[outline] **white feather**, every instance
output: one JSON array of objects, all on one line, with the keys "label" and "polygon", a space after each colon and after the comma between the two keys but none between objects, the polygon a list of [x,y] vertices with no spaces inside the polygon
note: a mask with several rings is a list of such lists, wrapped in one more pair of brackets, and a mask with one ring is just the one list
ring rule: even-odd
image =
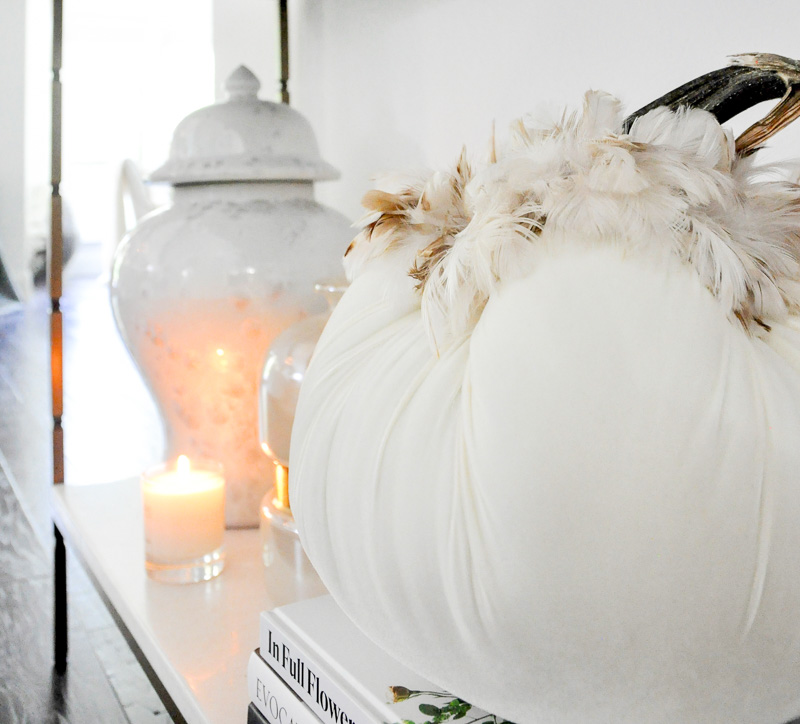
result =
[{"label": "white feather", "polygon": [[[508,141],[465,175],[465,156],[454,171],[433,174],[419,184],[419,201],[407,210],[401,230],[357,244],[355,258],[349,262],[350,275],[357,274],[375,254],[404,252],[402,259],[429,260],[422,282],[420,307],[434,348],[440,350],[470,333],[489,298],[502,284],[531,272],[552,237],[579,244],[619,244],[636,253],[676,255],[690,266],[736,325],[743,321],[753,330],[800,308],[800,187],[780,177],[780,169],[756,167],[751,158],[736,158],[732,136],[707,111],[657,109],[637,119],[628,135],[617,132],[622,114],[618,101],[605,93],[591,92],[586,95],[582,111],[547,119],[530,116],[513,124]],[[376,222],[374,212],[366,217],[367,225]]]}]

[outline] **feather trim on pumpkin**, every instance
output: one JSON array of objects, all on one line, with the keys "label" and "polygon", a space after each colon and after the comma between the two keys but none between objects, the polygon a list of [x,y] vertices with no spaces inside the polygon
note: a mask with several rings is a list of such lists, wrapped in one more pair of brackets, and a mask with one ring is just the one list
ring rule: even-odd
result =
[{"label": "feather trim on pumpkin", "polygon": [[591,244],[613,243],[642,253],[670,251],[694,270],[731,319],[758,333],[800,307],[800,186],[782,179],[767,180],[770,170],[753,165],[752,157],[737,156],[731,133],[721,127],[711,114],[702,110],[657,108],[636,119],[627,135],[619,131],[622,117],[619,101],[605,93],[588,92],[581,112],[544,122],[528,117],[514,124],[505,147],[493,146],[486,162],[470,164],[464,151],[454,169],[403,186],[394,192],[372,191],[364,197],[368,213],[345,261],[349,278],[355,278],[373,256],[402,248],[414,261],[408,273],[417,281],[425,323],[437,351],[471,332],[492,292],[503,283],[530,273],[551,238]]}]

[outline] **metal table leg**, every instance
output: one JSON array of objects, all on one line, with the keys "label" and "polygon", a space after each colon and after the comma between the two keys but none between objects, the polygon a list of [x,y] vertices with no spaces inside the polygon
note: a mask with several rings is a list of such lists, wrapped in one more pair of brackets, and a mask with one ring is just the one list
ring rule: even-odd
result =
[{"label": "metal table leg", "polygon": [[54,526],[55,541],[54,550],[54,665],[57,673],[62,674],[66,672],[68,649],[68,613],[67,590],[66,555],[64,540],[58,528]]}]

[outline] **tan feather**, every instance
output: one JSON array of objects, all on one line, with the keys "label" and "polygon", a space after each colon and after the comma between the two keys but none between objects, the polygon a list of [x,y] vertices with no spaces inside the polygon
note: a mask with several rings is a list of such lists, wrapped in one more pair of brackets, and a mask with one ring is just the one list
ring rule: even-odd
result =
[{"label": "tan feather", "polygon": [[456,173],[452,181],[453,192],[459,197],[463,197],[463,191],[472,176],[472,171],[468,160],[466,146],[463,146],[459,159],[456,166]]},{"label": "tan feather", "polygon": [[376,189],[367,192],[362,199],[362,206],[369,211],[377,211],[387,214],[395,214],[406,213],[413,198],[411,194],[401,192],[398,194],[391,193]]}]

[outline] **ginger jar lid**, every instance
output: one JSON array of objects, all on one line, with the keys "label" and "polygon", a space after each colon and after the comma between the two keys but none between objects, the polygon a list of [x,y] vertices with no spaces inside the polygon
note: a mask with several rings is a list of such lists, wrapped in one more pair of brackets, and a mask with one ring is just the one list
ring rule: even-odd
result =
[{"label": "ginger jar lid", "polygon": [[227,100],[195,111],[180,122],[174,131],[168,161],[153,172],[148,180],[176,185],[215,182],[256,181],[315,181],[339,178],[339,172],[320,157],[316,138],[308,121],[297,111],[285,104],[260,100],[257,95],[261,83],[247,67],[241,65],[226,81]]}]

